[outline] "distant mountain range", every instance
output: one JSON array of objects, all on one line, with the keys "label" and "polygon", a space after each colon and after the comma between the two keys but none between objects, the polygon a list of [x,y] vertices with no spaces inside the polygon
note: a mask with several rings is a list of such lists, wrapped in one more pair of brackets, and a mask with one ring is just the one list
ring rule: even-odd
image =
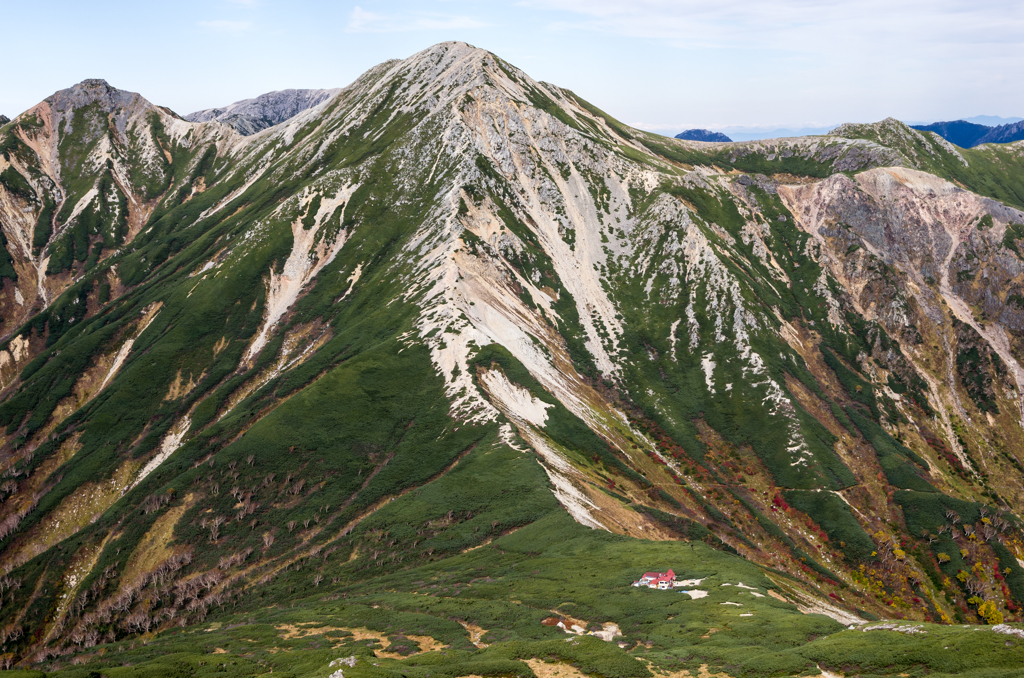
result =
[{"label": "distant mountain range", "polygon": [[[732,142],[742,142],[769,139],[775,139],[825,135],[838,126],[833,124],[825,126],[789,127],[778,128],[730,126],[720,128],[711,134],[718,133],[728,137]],[[1024,119],[1019,117],[1003,117],[987,115],[981,115],[954,121],[958,123],[965,123],[982,129],[986,135],[993,127],[1008,127]],[[953,123],[929,123],[924,120],[903,121],[908,125],[920,130],[939,131],[932,129],[932,125],[949,125]],[[991,142],[1001,143],[1022,138],[1018,136],[1012,138],[1002,139],[989,138],[979,144]],[[696,140],[710,140],[678,135],[676,138]],[[961,145],[958,141],[939,133],[952,143]],[[685,135],[702,130],[688,130],[680,134]]]},{"label": "distant mountain range", "polygon": [[1009,124],[1024,120],[1024,118],[1018,117],[1005,117],[986,115],[980,115],[962,119],[965,121],[971,123],[983,125],[991,127]]},{"label": "distant mountain range", "polygon": [[996,126],[988,126],[963,120],[956,121],[938,122],[927,125],[912,125],[914,129],[934,132],[950,142],[963,148],[969,148],[986,143],[1007,143],[1024,139],[1024,120]]},{"label": "distant mountain range", "polygon": [[257,97],[236,102],[224,107],[201,110],[184,116],[185,120],[198,123],[215,120],[231,127],[244,136],[249,136],[285,121],[310,108],[317,106],[338,93],[341,89],[288,89],[264,94]]},{"label": "distant mountain range", "polygon": [[713,132],[709,130],[695,128],[677,134],[674,138],[694,141],[717,142],[730,142],[733,140],[724,134],[719,132]]}]

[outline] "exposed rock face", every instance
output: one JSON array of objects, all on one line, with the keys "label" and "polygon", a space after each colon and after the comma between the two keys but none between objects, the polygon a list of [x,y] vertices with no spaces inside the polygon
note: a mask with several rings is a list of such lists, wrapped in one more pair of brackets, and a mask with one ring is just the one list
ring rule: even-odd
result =
[{"label": "exposed rock face", "polygon": [[185,119],[192,122],[203,122],[215,120],[231,127],[243,135],[248,136],[285,121],[308,109],[315,107],[339,93],[342,89],[289,89],[263,94],[257,97],[236,102],[225,107],[206,109],[186,115]]},{"label": "exposed rock face", "polygon": [[12,121],[4,136],[0,168],[8,179],[0,185],[0,226],[15,275],[10,276],[13,283],[0,289],[0,307],[5,308],[0,323],[0,337],[5,337],[34,313],[44,309],[88,267],[134,239],[172,183],[176,159],[236,134],[215,122],[201,125],[186,122],[133,92],[122,91],[99,79],[89,79],[56,93]]},{"label": "exposed rock face", "polygon": [[9,122],[10,122],[10,120],[7,116],[0,114],[0,125],[3,125]]},{"label": "exposed rock face", "polygon": [[724,134],[719,132],[714,132],[704,129],[695,129],[697,128],[680,132],[674,138],[694,141],[717,142],[731,142],[732,140]]},{"label": "exposed rock face", "polygon": [[[933,403],[946,427],[953,449],[960,453],[964,445],[952,432],[947,410],[969,421],[962,396],[964,392],[982,412],[998,412],[994,382],[1006,414],[1015,421],[1014,433],[1024,421],[1024,341],[1024,309],[1005,300],[1024,294],[1024,261],[1016,247],[1012,225],[1024,223],[1024,213],[961,189],[929,174],[902,168],[874,169],[851,178],[837,175],[812,186],[779,188],[782,196],[800,224],[822,245],[822,260],[848,294],[859,315],[879,322],[891,336],[896,337],[919,374],[931,384]],[[964,371],[965,356],[978,354],[973,376]],[[937,339],[942,348],[936,352],[926,344]]]}]

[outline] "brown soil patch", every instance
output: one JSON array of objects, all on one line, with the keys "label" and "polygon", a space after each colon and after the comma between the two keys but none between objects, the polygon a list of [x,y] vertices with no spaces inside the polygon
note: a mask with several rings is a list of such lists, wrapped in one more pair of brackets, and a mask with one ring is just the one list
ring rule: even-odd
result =
[{"label": "brown soil patch", "polygon": [[529,659],[524,661],[531,669],[538,678],[582,678],[587,675],[570,664],[560,663],[549,663],[536,659]]},{"label": "brown soil patch", "polygon": [[175,506],[169,509],[157,519],[138,545],[130,557],[121,580],[127,583],[133,582],[141,575],[156,569],[159,565],[173,554],[173,550],[168,547],[173,538],[174,527],[184,514],[195,503],[195,496],[191,493],[184,498],[181,505]]},{"label": "brown soil patch", "polygon": [[469,634],[471,642],[477,647],[482,649],[488,647],[488,644],[481,643],[481,639],[488,631],[477,625],[459,620],[455,620],[466,629]]},{"label": "brown soil patch", "polygon": [[557,610],[551,610],[551,612],[559,617],[559,621],[562,621],[565,626],[570,630],[574,625],[586,630],[590,622],[581,619],[575,618],[561,612]]},{"label": "brown soil patch", "polygon": [[131,483],[141,465],[137,460],[127,460],[118,467],[111,478],[102,481],[82,483],[73,493],[66,497],[35,526],[21,535],[16,543],[7,549],[2,565],[13,569],[42,553],[55,544],[73,535],[96,519],[120,498]]},{"label": "brown soil patch", "polygon": [[656,667],[648,665],[649,669],[656,678],[692,678],[692,674],[686,670],[682,670],[670,672],[665,672],[661,671]]},{"label": "brown soil patch", "polygon": [[708,669],[708,664],[702,664],[698,671],[698,678],[730,678],[732,677],[725,673],[711,673]]},{"label": "brown soil patch", "polygon": [[701,636],[702,639],[706,639],[710,638],[711,635],[718,632],[719,631],[716,627],[711,627],[706,634]]},{"label": "brown soil patch", "polygon": [[789,603],[792,602],[776,591],[772,589],[768,589],[767,592],[768,595],[778,600],[784,602]]},{"label": "brown soil patch", "polygon": [[341,627],[321,626],[303,626],[288,624],[274,626],[276,630],[284,632],[279,635],[286,640],[290,640],[302,638],[315,635],[321,635],[326,633],[342,631],[351,632],[356,640],[363,640],[367,638],[377,639],[378,634],[373,634],[362,637],[354,630]]},{"label": "brown soil patch", "polygon": [[661,672],[658,668],[651,666],[648,667],[656,678],[732,678],[729,674],[723,673],[711,673],[708,668],[708,664],[702,664],[698,670],[696,676],[687,670],[682,670],[674,672]]},{"label": "brown soil patch", "polygon": [[188,394],[195,387],[196,383],[191,374],[186,382],[182,377],[180,368],[176,373],[175,379],[170,386],[168,392],[164,398],[164,401],[176,400]]},{"label": "brown soil patch", "polygon": [[403,634],[404,637],[414,641],[420,646],[421,650],[404,656],[400,654],[386,651],[390,646],[390,642],[385,634],[363,628],[356,628],[283,624],[274,627],[279,631],[285,632],[281,636],[284,640],[289,640],[335,632],[348,632],[355,641],[372,640],[381,643],[383,650],[375,650],[375,655],[382,658],[401,659],[410,656],[439,650],[448,646],[431,637],[408,634]]},{"label": "brown soil patch", "polygon": [[492,537],[487,537],[480,543],[474,546],[465,549],[460,552],[463,553],[467,553],[474,550],[478,549],[491,543],[492,541]]}]

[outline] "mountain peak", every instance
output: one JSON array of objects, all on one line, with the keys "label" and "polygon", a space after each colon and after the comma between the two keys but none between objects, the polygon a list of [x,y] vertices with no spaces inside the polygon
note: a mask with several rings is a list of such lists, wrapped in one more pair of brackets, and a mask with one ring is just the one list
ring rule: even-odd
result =
[{"label": "mountain peak", "polygon": [[835,136],[847,138],[863,138],[864,133],[869,132],[876,135],[881,133],[888,132],[902,131],[911,129],[908,125],[892,117],[888,117],[880,121],[873,123],[844,123],[827,133],[830,136]]},{"label": "mountain peak", "polygon": [[71,87],[57,91],[45,100],[55,111],[70,112],[82,107],[97,104],[104,110],[111,112],[121,109],[134,109],[144,107],[154,107],[139,94],[119,89],[110,85],[106,80],[96,78],[84,80]]},{"label": "mountain peak", "polygon": [[231,127],[243,135],[248,136],[283,122],[330,99],[340,92],[340,88],[332,89],[289,89],[270,92],[248,99],[241,100],[223,107],[211,108],[188,114],[184,119],[191,122],[204,122],[215,120]]}]

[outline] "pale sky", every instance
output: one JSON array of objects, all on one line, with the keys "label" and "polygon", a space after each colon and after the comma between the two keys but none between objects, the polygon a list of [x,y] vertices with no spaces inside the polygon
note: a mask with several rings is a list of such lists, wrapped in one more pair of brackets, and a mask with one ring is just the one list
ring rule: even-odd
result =
[{"label": "pale sky", "polygon": [[4,65],[0,79],[0,112],[12,117],[56,91],[95,76],[183,114],[280,89],[341,87],[350,83],[362,72],[387,58],[403,58],[441,41],[458,39],[491,51],[537,78],[566,87],[628,124],[669,135],[692,127],[805,127],[878,120],[888,116],[917,121],[950,120],[977,115],[1024,116],[1024,0],[650,0],[421,0],[415,3],[398,0],[181,0],[172,3],[143,0],[53,0],[49,4],[3,1]]}]

